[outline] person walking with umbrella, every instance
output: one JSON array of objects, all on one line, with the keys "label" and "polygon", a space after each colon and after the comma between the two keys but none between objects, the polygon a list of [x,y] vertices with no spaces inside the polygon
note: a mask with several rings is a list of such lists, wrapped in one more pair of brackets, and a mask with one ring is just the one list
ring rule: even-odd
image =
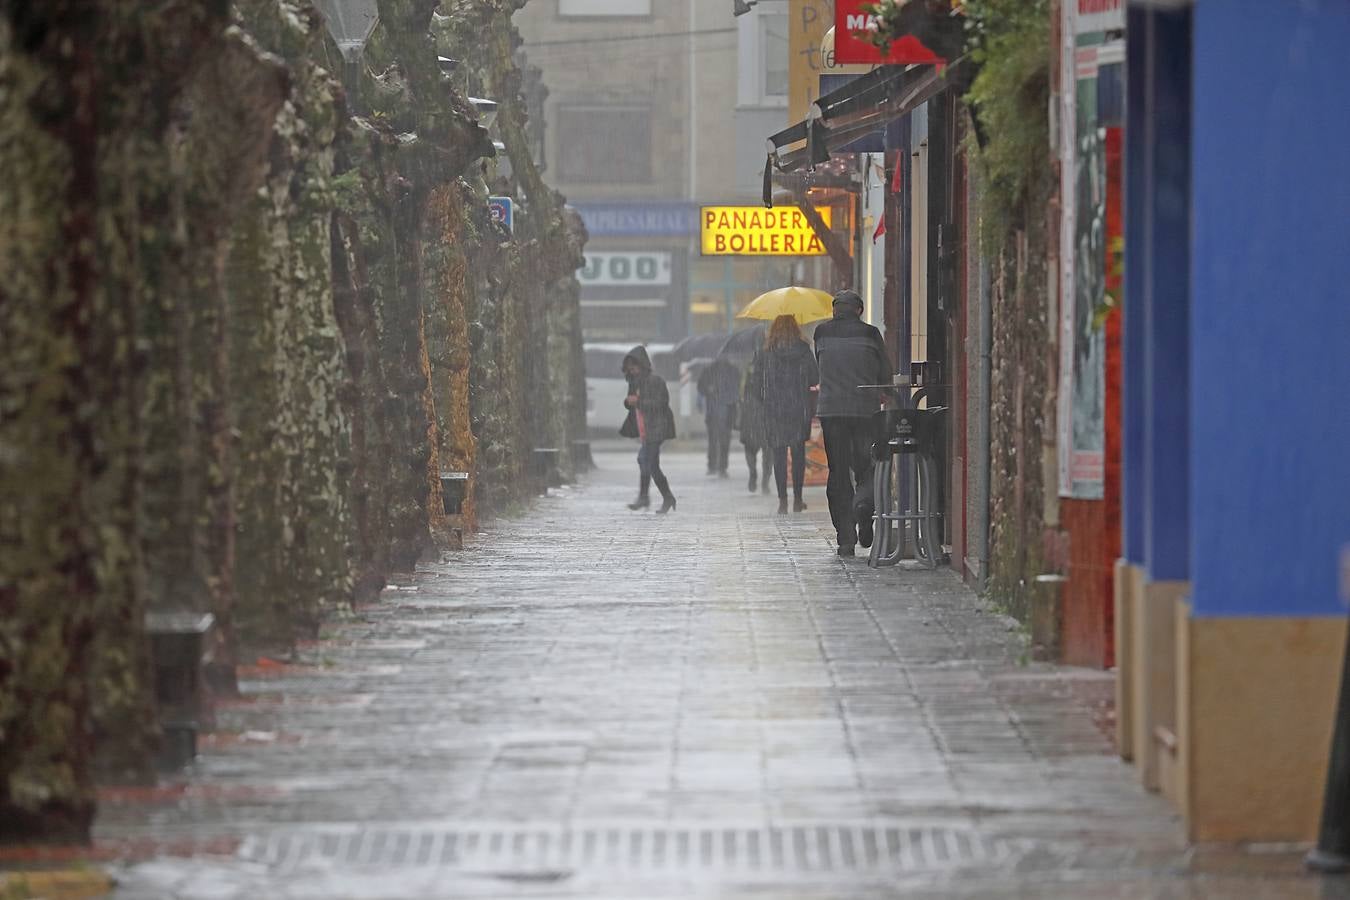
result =
[{"label": "person walking with umbrella", "polygon": [[676,509],[676,499],[660,466],[660,451],[663,441],[675,438],[675,420],[669,401],[669,393],[664,379],[654,372],[647,350],[639,344],[623,359],[622,370],[628,381],[628,395],[623,402],[629,413],[620,429],[621,436],[638,439],[641,443],[638,455],[639,475],[639,494],[628,509],[637,510],[650,507],[649,486],[654,481],[663,499],[663,504],[657,514],[664,514]]},{"label": "person walking with umbrella", "polygon": [[856,543],[868,548],[872,542],[872,521],[869,517],[855,522],[853,506],[855,486],[864,486],[871,473],[872,416],[880,408],[876,395],[859,388],[866,384],[888,384],[891,380],[890,364],[882,335],[876,328],[860,320],[864,305],[857,293],[848,289],[833,296],[832,319],[819,325],[815,332],[815,353],[819,367],[820,385],[817,415],[820,419],[828,464],[827,500],[838,543],[838,556],[854,557]]},{"label": "person walking with umbrella", "polygon": [[753,364],[756,380],[756,389],[764,410],[765,442],[773,451],[773,466],[779,501],[778,514],[787,514],[787,466],[789,449],[791,453],[794,513],[807,509],[802,497],[806,463],[805,443],[809,436],[815,403],[814,389],[819,383],[817,363],[793,315],[780,315],[774,320],[762,349],[757,353]]},{"label": "person walking with umbrella", "polygon": [[[762,340],[757,329],[747,329],[732,336],[722,350],[725,355],[736,349],[754,356],[747,370],[742,398],[740,428],[750,474],[749,491],[754,493],[756,480],[756,460],[762,448],[764,455],[764,493],[768,493],[770,449],[767,415],[761,397],[762,378],[756,368],[756,361],[761,361]],[[832,295],[815,289],[794,285],[769,291],[758,296],[739,313],[737,318],[773,322],[781,316],[791,316],[799,326],[830,318]],[[745,347],[744,338],[754,338],[752,348]]]}]

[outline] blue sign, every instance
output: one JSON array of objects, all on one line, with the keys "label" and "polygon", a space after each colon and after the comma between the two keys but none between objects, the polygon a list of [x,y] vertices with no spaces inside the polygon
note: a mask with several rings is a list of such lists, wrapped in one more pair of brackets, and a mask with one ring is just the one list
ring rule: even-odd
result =
[{"label": "blue sign", "polygon": [[682,237],[697,234],[699,207],[691,203],[654,201],[643,203],[574,203],[569,205],[581,216],[590,237],[617,236],[668,237]]},{"label": "blue sign", "polygon": [[508,233],[513,233],[513,205],[512,198],[503,196],[489,196],[488,201],[490,215],[493,221],[503,226]]}]

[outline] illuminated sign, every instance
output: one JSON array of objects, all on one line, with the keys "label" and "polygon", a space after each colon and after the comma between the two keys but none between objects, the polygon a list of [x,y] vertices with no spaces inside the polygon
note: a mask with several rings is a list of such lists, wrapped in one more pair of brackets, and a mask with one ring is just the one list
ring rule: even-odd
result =
[{"label": "illuminated sign", "polygon": [[[802,211],[798,207],[767,208],[752,206],[704,206],[700,215],[702,255],[769,256],[799,256],[824,255],[827,251]],[[817,211],[828,228],[831,221],[831,208],[821,206]]]}]

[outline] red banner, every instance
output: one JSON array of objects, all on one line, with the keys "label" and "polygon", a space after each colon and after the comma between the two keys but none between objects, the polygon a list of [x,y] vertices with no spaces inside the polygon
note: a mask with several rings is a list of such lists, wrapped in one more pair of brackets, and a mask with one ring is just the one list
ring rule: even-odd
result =
[{"label": "red banner", "polygon": [[913,36],[905,35],[892,42],[886,55],[867,39],[876,29],[876,16],[861,9],[875,0],[835,0],[835,60],[837,64],[939,64],[946,62]]}]

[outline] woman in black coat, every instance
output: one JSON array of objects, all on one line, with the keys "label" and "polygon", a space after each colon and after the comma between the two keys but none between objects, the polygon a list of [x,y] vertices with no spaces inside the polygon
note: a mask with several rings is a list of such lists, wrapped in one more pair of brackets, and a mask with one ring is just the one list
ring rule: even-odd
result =
[{"label": "woman in black coat", "polygon": [[789,448],[792,454],[792,475],[795,512],[806,510],[802,495],[805,472],[805,442],[809,437],[811,420],[814,414],[814,389],[819,383],[818,366],[809,346],[803,339],[800,328],[794,317],[784,314],[774,320],[763,347],[756,355],[753,365],[758,395],[763,407],[763,429],[765,444],[773,450],[775,479],[778,490],[780,515],[787,512],[787,465]]},{"label": "woman in black coat", "polygon": [[624,404],[629,413],[620,430],[621,436],[640,439],[638,458],[640,476],[638,497],[628,508],[638,510],[650,506],[649,485],[654,481],[664,501],[658,513],[664,514],[676,509],[676,499],[660,466],[660,443],[675,437],[675,419],[670,405],[668,389],[663,378],[654,372],[647,350],[639,344],[624,358],[622,366],[629,388]]}]

